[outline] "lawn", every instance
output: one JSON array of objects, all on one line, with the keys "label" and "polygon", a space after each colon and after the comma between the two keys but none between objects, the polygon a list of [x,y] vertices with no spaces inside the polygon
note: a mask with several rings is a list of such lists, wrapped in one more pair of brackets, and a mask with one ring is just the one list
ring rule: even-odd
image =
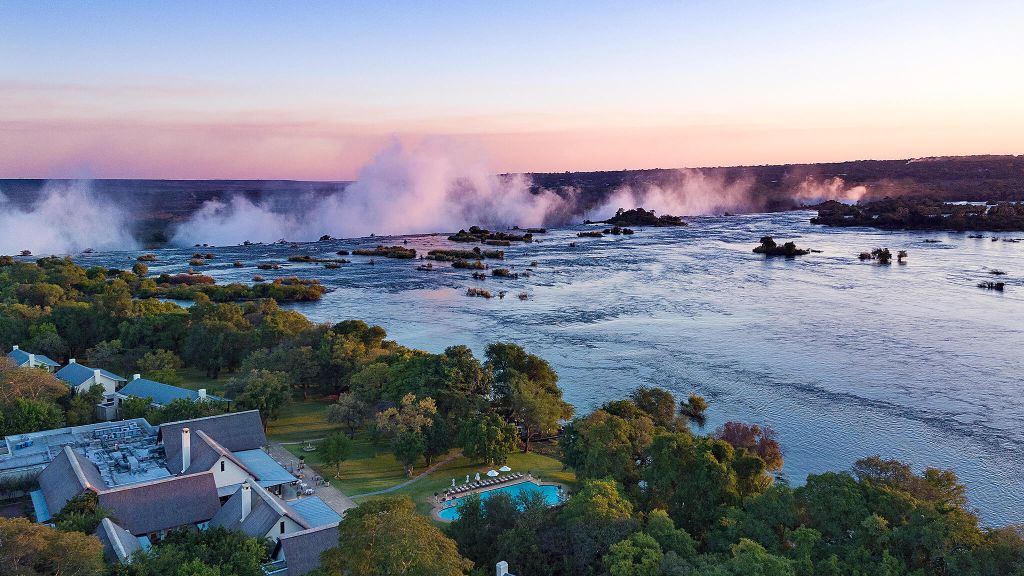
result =
[{"label": "lawn", "polygon": [[[333,469],[325,469],[319,459],[317,452],[303,452],[303,445],[290,445],[286,448],[297,456],[305,456],[306,462],[343,492],[351,497],[392,487],[408,480],[401,463],[392,455],[386,442],[376,446],[364,432],[356,435],[351,457],[341,464],[341,475],[336,477]],[[453,478],[459,483],[464,482],[467,474],[472,478],[479,472],[483,477],[490,467],[459,456],[425,477],[388,495],[407,495],[413,498],[420,513],[428,515],[433,505],[428,501],[434,494],[450,486]],[[514,471],[531,472],[541,480],[561,483],[572,488],[576,482],[574,472],[564,469],[561,462],[554,458],[540,454],[517,452],[509,456],[507,463]],[[414,471],[414,475],[421,473],[427,467],[422,460]]]},{"label": "lawn", "polygon": [[290,402],[282,409],[279,417],[268,424],[268,435],[271,440],[282,442],[297,442],[321,438],[341,428],[326,421],[326,414],[330,403],[311,399],[309,400],[294,400]]},{"label": "lawn", "polygon": [[209,394],[223,397],[225,390],[231,377],[223,376],[216,380],[211,379],[207,377],[205,371],[193,368],[185,368],[177,371],[182,380],[179,386],[185,388],[193,390],[206,389]]}]

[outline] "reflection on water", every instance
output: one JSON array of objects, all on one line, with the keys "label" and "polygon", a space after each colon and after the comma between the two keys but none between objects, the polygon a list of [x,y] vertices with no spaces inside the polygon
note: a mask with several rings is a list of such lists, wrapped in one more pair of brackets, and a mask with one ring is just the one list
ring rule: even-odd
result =
[{"label": "reflection on water", "polygon": [[[1024,234],[986,234],[980,239],[961,234],[826,229],[808,224],[809,212],[696,219],[685,229],[645,229],[630,237],[576,238],[579,228],[552,231],[536,243],[506,248],[506,264],[529,278],[473,280],[470,271],[451,269],[437,262],[433,271],[415,271],[415,262],[351,256],[352,263],[332,271],[315,264],[291,264],[279,271],[257,271],[257,260],[284,260],[289,254],[333,255],[337,250],[403,239],[368,239],[285,246],[258,246],[205,249],[218,255],[204,271],[222,282],[251,280],[254,275],[316,277],[333,289],[320,303],[293,306],[319,322],[358,318],[383,326],[398,342],[436,352],[452,344],[467,344],[480,354],[489,341],[512,340],[547,358],[558,371],[567,399],[584,412],[641,384],[664,386],[682,396],[695,391],[711,401],[709,428],[731,419],[770,424],[779,434],[786,456],[785,474],[795,484],[812,472],[848,468],[856,458],[876,453],[922,466],[951,467],[968,483],[971,500],[989,524],[1024,522],[1024,402],[1020,390],[1024,359],[1024,244],[1005,241]],[[823,251],[794,260],[765,259],[750,252],[763,233]],[[882,266],[857,261],[858,252],[881,246],[910,251],[907,265]],[[184,271],[191,250],[160,250],[152,273]],[[1005,293],[980,290],[975,284],[991,278],[989,267],[1007,271]],[[403,240],[419,251],[452,245],[442,236],[415,236]],[[135,254],[94,254],[79,260],[126,267]],[[465,297],[468,285],[509,292],[503,300]],[[523,302],[515,296],[524,290],[531,298]]]}]

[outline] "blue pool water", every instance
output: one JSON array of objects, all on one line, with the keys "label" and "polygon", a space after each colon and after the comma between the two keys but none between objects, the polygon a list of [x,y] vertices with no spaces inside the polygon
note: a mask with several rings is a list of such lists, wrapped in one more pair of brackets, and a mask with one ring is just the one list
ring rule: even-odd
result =
[{"label": "blue pool water", "polygon": [[[533,482],[523,482],[517,484],[504,486],[479,493],[481,500],[485,500],[499,493],[507,493],[514,499],[525,493],[541,493],[549,506],[559,503],[558,487],[551,485],[539,485]],[[446,521],[453,521],[459,518],[459,509],[464,502],[465,498],[458,498],[449,502],[446,507],[438,513],[439,518]]]}]

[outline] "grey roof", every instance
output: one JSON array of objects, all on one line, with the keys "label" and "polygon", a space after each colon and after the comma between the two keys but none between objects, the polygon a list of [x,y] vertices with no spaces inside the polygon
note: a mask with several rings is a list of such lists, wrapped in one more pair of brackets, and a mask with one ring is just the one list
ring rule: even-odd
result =
[{"label": "grey roof", "polygon": [[[183,399],[198,401],[200,397],[198,391],[178,387],[142,378],[137,378],[132,380],[118,392],[123,395],[150,399],[152,403],[162,406],[169,404],[174,400]],[[211,401],[224,401],[220,397],[213,396],[206,396]]]},{"label": "grey roof", "polygon": [[302,531],[282,536],[280,540],[280,545],[287,567],[287,576],[302,576],[320,567],[320,558],[322,553],[338,545],[339,537],[338,525],[334,524]]},{"label": "grey roof", "polygon": [[[164,424],[160,428],[158,438],[163,442],[169,467],[181,462],[181,429],[188,427],[194,437],[197,431],[202,431],[230,452],[260,448],[267,443],[258,410],[250,410]],[[193,462],[198,457],[194,450],[192,456]],[[170,470],[174,472],[180,472],[180,463],[179,470]]]},{"label": "grey roof", "polygon": [[[95,369],[76,363],[71,363],[61,369],[56,373],[56,377],[70,385],[77,387],[94,377]],[[115,381],[124,382],[125,378],[105,370],[100,370],[102,375]]]},{"label": "grey roof", "polygon": [[[30,357],[30,353],[19,349],[8,352],[7,357],[14,361],[15,365],[20,367],[29,363]],[[39,354],[35,354],[34,358],[37,363],[53,367],[60,367],[59,363],[44,355]]]},{"label": "grey roof", "polygon": [[40,473],[38,480],[50,513],[54,515],[58,514],[71,499],[87,490],[98,492],[107,488],[106,484],[102,479],[96,466],[90,461],[77,453],[69,446],[64,446],[60,452],[48,466]]},{"label": "grey roof", "polygon": [[290,518],[304,529],[312,527],[299,513],[286,503],[267,491],[256,483],[249,483],[251,488],[251,507],[250,512],[243,521],[241,517],[242,495],[243,489],[237,490],[227,501],[221,509],[210,522],[210,527],[222,527],[227,529],[240,531],[252,537],[264,537],[274,526],[282,516]]},{"label": "grey roof", "polygon": [[110,511],[130,533],[138,535],[204,522],[214,517],[220,508],[216,485],[212,472],[169,477],[144,483],[125,486],[99,492],[99,504]]},{"label": "grey roof", "polygon": [[342,516],[317,496],[308,496],[290,502],[291,507],[299,513],[307,522],[312,527],[319,527],[327,525],[336,525],[342,520]]},{"label": "grey roof", "polygon": [[103,517],[94,534],[103,544],[105,558],[110,562],[115,561],[129,563],[132,555],[141,549],[141,545],[136,537],[107,517]]}]

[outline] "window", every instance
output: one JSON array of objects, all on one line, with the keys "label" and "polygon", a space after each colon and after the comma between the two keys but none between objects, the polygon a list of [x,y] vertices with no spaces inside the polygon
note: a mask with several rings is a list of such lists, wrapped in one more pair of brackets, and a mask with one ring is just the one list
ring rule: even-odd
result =
[{"label": "window", "polygon": [[225,471],[225,463],[222,459],[220,462],[220,471],[223,472]]},{"label": "window", "polygon": [[286,522],[282,521],[280,523],[280,533],[283,534],[285,533],[285,523]]}]

